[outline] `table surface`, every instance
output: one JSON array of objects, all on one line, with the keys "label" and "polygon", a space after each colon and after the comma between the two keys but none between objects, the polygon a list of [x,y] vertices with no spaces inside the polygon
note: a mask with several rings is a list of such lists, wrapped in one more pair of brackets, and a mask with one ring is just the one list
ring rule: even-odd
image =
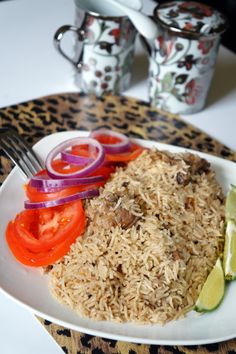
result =
[{"label": "table surface", "polygon": [[[49,94],[65,92],[78,92],[73,80],[73,68],[55,50],[52,43],[53,34],[58,27],[64,24],[72,24],[74,19],[74,6],[72,0],[43,0],[39,1],[33,0],[15,0],[0,3],[0,41],[1,45],[0,70],[0,108]],[[221,46],[219,54],[214,77],[206,107],[203,111],[191,116],[183,116],[183,119],[199,128],[220,141],[232,149],[236,150],[235,128],[236,106],[236,56]],[[0,334],[1,352],[7,354],[33,354],[40,353],[60,354],[62,350],[39,323],[33,315],[8,298],[0,291],[0,311],[2,324]],[[138,41],[137,43],[136,57],[133,69],[133,78],[131,86],[124,94],[129,96],[147,100],[147,83],[148,61],[147,56]],[[149,2],[147,12],[154,6]],[[22,339],[27,337],[27,342]]]}]

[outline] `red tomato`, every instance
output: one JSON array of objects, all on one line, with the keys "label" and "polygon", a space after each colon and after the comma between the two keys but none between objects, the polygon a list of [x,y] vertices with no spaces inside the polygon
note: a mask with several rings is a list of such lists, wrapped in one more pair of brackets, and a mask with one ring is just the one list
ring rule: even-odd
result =
[{"label": "red tomato", "polygon": [[[110,154],[106,153],[105,156],[105,161],[108,162],[123,162],[127,163],[132,160],[136,159],[142,152],[144,148],[140,146],[133,143],[131,143],[130,151],[124,153],[116,154]],[[90,153],[86,147],[81,148],[80,146],[73,146],[71,150],[72,154],[79,155],[85,157],[91,157]],[[115,137],[110,137],[105,135],[101,135],[101,136],[95,138],[101,143],[104,144],[114,144],[120,141],[121,140]]]},{"label": "red tomato", "polygon": [[43,266],[52,264],[62,257],[69,251],[71,244],[75,241],[77,237],[81,235],[84,230],[85,224],[85,216],[81,200],[62,206],[45,209],[34,210],[30,211],[24,211],[17,216],[15,220],[10,222],[8,225],[6,233],[6,239],[10,249],[18,261],[26,265],[35,266]]},{"label": "red tomato", "polygon": [[106,134],[101,134],[96,136],[96,140],[100,142],[102,144],[116,144],[121,142],[121,139],[117,137],[108,135]]},{"label": "red tomato", "polygon": [[102,166],[98,168],[88,176],[98,176],[102,175],[105,179],[109,178],[110,174],[114,172],[116,168],[115,166],[103,166],[105,165]]},{"label": "red tomato", "polygon": [[[65,173],[63,174],[72,173],[78,171],[82,169],[82,166],[77,166],[68,164],[68,163],[58,159],[52,162],[52,165],[55,170],[56,171],[60,173]],[[36,174],[35,176],[45,176],[46,178],[50,178],[50,176],[48,174],[46,169],[43,169],[37,173]]]},{"label": "red tomato", "polygon": [[[87,145],[75,145],[71,147],[71,153],[74,154],[84,157],[94,157],[94,149],[91,149],[91,147]],[[122,141],[118,138],[117,137],[111,136],[104,134],[100,134],[102,135],[96,136],[96,140],[102,144],[116,144]]]},{"label": "red tomato", "polygon": [[60,173],[68,174],[76,172],[82,169],[84,167],[82,166],[77,166],[68,164],[68,163],[58,159],[53,161],[52,164],[53,169],[57,172]]},{"label": "red tomato", "polygon": [[82,201],[70,203],[61,206],[36,210],[26,210],[17,215],[15,222],[15,230],[23,245],[33,251],[40,251],[51,248],[68,237],[71,233],[76,232],[76,228],[80,217],[83,213]]},{"label": "red tomato", "polygon": [[71,147],[71,153],[77,155],[81,156],[82,157],[89,157],[96,158],[96,154],[97,156],[95,149],[89,149],[89,146],[87,145],[76,145]]},{"label": "red tomato", "polygon": [[119,154],[106,154],[106,158],[105,156],[106,161],[113,162],[128,162],[135,159],[143,152],[144,148],[135,144],[132,143],[129,152],[127,152]]},{"label": "red tomato", "polygon": [[37,188],[30,186],[29,182],[25,187],[25,191],[28,198],[31,202],[39,202],[50,201],[60,199],[80,192],[96,188],[98,188],[104,185],[105,181],[101,181],[99,182],[93,183],[76,186],[68,187],[63,188],[53,192],[45,192],[39,191]]},{"label": "red tomato", "polygon": [[[102,187],[105,183],[105,181],[100,181],[100,182],[85,184],[77,186],[66,187],[62,189],[60,187],[57,191],[49,192],[43,192],[34,187],[32,187],[29,182],[25,187],[25,191],[26,195],[31,202],[40,202],[56,200],[62,198],[78,193],[84,191],[92,189]],[[36,176],[40,176],[44,175],[48,177],[47,172],[46,170],[40,170],[42,171],[38,172]],[[100,174],[95,174],[95,176],[102,175],[102,173]],[[106,175],[107,171],[105,169],[104,175]]]}]

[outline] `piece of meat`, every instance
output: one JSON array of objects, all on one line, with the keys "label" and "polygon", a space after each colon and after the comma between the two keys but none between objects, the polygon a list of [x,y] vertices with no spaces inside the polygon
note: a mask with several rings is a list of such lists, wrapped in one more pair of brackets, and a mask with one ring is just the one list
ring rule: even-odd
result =
[{"label": "piece of meat", "polygon": [[168,163],[173,166],[174,165],[179,163],[180,159],[175,157],[170,154],[166,153],[167,152],[156,151],[155,154],[155,160],[161,160],[163,162]]},{"label": "piece of meat", "polygon": [[185,162],[190,168],[190,173],[193,174],[200,174],[209,172],[210,168],[210,163],[206,160],[196,155],[190,154],[185,154],[183,158]]},{"label": "piece of meat", "polygon": [[189,167],[188,170],[178,172],[176,176],[176,179],[177,183],[184,186],[188,184],[191,180],[194,175],[196,175],[209,172],[210,168],[210,163],[206,160],[190,153],[186,153],[183,158],[187,166]]},{"label": "piece of meat", "polygon": [[105,197],[105,200],[111,204],[112,205],[116,203],[117,203],[118,199],[119,199],[118,195],[115,194],[111,192],[109,193],[107,193]]},{"label": "piece of meat", "polygon": [[114,217],[115,221],[116,222],[118,226],[119,225],[124,229],[126,229],[132,226],[138,219],[138,217],[132,214],[127,210],[124,208],[121,207],[116,210],[115,209],[115,213]]},{"label": "piece of meat", "polygon": [[183,259],[182,258],[180,252],[178,250],[174,250],[176,251],[173,251],[172,256],[174,261],[179,260]]},{"label": "piece of meat", "polygon": [[191,176],[189,172],[190,171],[185,171],[187,172],[178,172],[176,176],[176,180],[178,184],[182,185],[186,185],[190,182]]},{"label": "piece of meat", "polygon": [[194,210],[195,208],[195,199],[192,197],[186,197],[185,202],[185,209],[188,210]]},{"label": "piece of meat", "polygon": [[102,206],[102,210],[97,210],[97,212],[92,211],[92,214],[88,208],[87,211],[88,223],[93,222],[97,227],[108,228],[108,229],[112,227],[121,226],[124,230],[130,227],[140,218],[131,213],[126,209],[121,206],[114,208],[117,201],[117,195],[110,193],[103,201]]}]

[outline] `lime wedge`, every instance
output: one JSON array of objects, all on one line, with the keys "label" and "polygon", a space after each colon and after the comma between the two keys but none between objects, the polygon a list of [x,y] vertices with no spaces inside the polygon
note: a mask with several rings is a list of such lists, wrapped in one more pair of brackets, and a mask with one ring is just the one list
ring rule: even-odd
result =
[{"label": "lime wedge", "polygon": [[236,221],[236,186],[232,185],[231,184],[231,188],[228,193],[226,199],[226,221],[232,219]]},{"label": "lime wedge", "polygon": [[206,312],[211,311],[217,308],[221,302],[224,296],[225,286],[225,282],[223,269],[222,264],[220,258],[218,258],[215,265],[210,273],[207,278],[200,293],[194,308],[195,311],[200,312]]},{"label": "lime wedge", "polygon": [[224,254],[223,263],[225,278],[228,280],[232,280],[236,278],[236,224],[233,220],[229,220],[227,223],[226,231],[225,235],[225,239]]}]

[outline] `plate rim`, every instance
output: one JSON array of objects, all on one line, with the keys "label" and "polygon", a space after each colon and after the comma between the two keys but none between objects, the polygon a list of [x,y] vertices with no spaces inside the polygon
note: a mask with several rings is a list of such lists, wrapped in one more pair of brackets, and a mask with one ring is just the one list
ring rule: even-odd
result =
[{"label": "plate rim", "polygon": [[[198,340],[193,340],[171,339],[155,339],[139,338],[135,337],[109,333],[98,330],[86,328],[82,326],[73,324],[59,319],[49,315],[43,312],[36,310],[31,306],[26,304],[7,292],[2,288],[0,288],[0,291],[10,299],[36,316],[49,321],[55,324],[74,331],[90,335],[113,340],[118,341],[122,341],[130,343],[144,344],[149,345],[160,345],[177,346],[181,345],[185,346],[200,345],[204,345],[209,344],[218,343],[232,339],[236,337],[236,333],[223,336],[217,338],[213,338],[209,340],[200,339]],[[99,322],[107,322],[105,321],[96,321]]]},{"label": "plate rim", "polygon": [[[231,339],[236,337],[236,331],[228,335],[224,335],[220,337],[208,339],[153,339],[143,338],[111,333],[104,332],[100,330],[88,328],[65,321],[38,310],[17,298],[12,294],[4,289],[0,283],[0,291],[13,301],[15,302],[35,315],[61,326],[75,331],[85,333],[91,335],[114,340],[135,343],[140,343],[150,345],[183,345],[187,346],[194,345],[199,345],[217,343]],[[164,149],[168,150],[168,148],[176,150],[180,152],[186,151],[194,153],[211,160],[222,161],[227,164],[231,164],[235,166],[235,162],[213,155],[184,147],[177,146],[156,141],[136,138],[130,138],[134,141],[141,143],[145,143],[159,145]],[[79,136],[87,136],[90,131],[76,130],[71,130],[67,131],[63,131],[50,134],[39,140],[32,148],[36,151],[43,143],[45,141],[52,137],[62,136],[66,135],[79,134]],[[0,188],[0,193],[14,173],[16,173],[19,168],[15,166],[6,177]],[[109,322],[107,321],[97,321],[97,323],[102,322]]]}]

